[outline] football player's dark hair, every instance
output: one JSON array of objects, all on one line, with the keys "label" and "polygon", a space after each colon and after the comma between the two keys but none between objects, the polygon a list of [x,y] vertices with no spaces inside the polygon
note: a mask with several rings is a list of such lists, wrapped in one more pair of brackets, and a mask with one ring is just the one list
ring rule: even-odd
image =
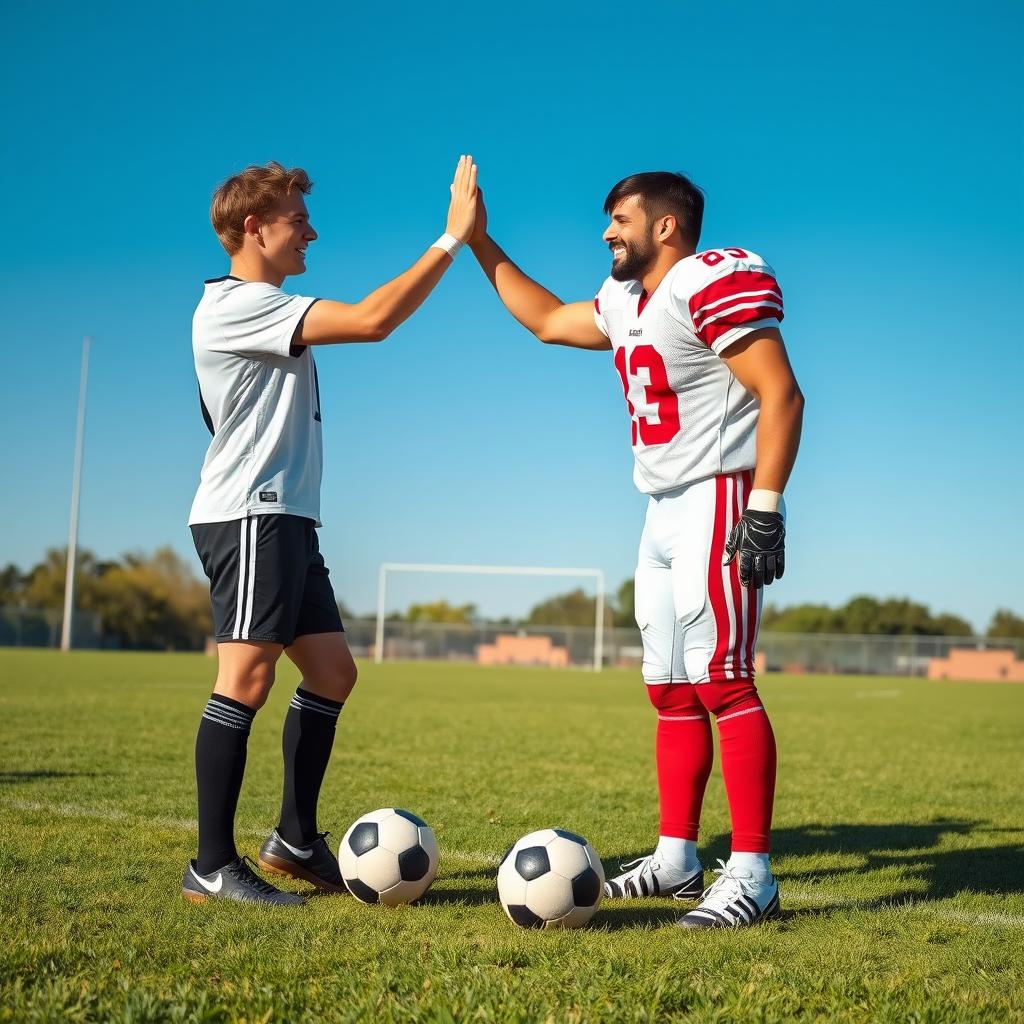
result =
[{"label": "football player's dark hair", "polygon": [[653,171],[630,175],[618,182],[609,192],[604,204],[604,212],[610,216],[616,205],[628,197],[635,196],[650,219],[670,214],[675,216],[684,240],[696,248],[700,238],[705,200],[703,191],[687,177],[678,173],[662,171]]}]

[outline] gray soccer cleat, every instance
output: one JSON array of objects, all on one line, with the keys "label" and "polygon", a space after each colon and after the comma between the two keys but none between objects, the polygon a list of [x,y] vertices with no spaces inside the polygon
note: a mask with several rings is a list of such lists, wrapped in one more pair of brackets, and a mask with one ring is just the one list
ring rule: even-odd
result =
[{"label": "gray soccer cleat", "polygon": [[280,906],[300,906],[306,901],[297,894],[281,891],[260,877],[253,869],[251,860],[247,857],[238,857],[222,868],[204,876],[197,871],[195,860],[190,861],[183,878],[183,896],[193,902],[205,902],[210,899],[224,899]]},{"label": "gray soccer cleat", "polygon": [[698,899],[703,891],[703,868],[699,867],[695,872],[683,875],[658,862],[653,854],[620,865],[623,873],[605,882],[604,891],[605,898],[675,897],[679,899]]},{"label": "gray soccer cleat", "polygon": [[319,834],[310,846],[300,847],[289,844],[275,828],[262,846],[258,860],[260,867],[269,872],[308,882],[325,892],[340,893],[348,892],[340,871],[338,861],[326,842],[327,833]]}]

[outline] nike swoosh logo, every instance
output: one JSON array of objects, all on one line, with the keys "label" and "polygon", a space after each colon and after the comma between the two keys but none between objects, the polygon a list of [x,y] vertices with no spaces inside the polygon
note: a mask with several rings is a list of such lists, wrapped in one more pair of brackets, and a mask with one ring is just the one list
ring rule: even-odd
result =
[{"label": "nike swoosh logo", "polygon": [[211,893],[217,893],[221,890],[223,883],[223,876],[219,871],[214,882],[210,882],[198,875],[194,869],[190,867],[190,871],[194,879],[207,891]]},{"label": "nike swoosh logo", "polygon": [[293,846],[283,839],[278,832],[277,837],[281,844],[285,846],[287,850],[297,857],[304,860],[310,858],[313,852],[311,849],[305,850]]}]

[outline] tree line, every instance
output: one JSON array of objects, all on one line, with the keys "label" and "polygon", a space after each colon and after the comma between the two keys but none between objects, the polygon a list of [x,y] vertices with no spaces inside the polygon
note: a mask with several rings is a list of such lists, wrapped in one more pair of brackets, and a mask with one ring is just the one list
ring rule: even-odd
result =
[{"label": "tree line", "polygon": [[[928,606],[905,598],[880,599],[862,594],[837,607],[810,603],[781,607],[768,603],[763,610],[762,630],[778,632],[905,636],[909,635],[967,637],[976,634],[973,625],[958,615],[948,612],[933,613]],[[535,604],[523,620],[502,619],[507,625],[592,627],[596,616],[596,597],[578,588]],[[407,621],[472,624],[478,617],[475,605],[451,605],[444,601],[412,605],[405,614],[395,613],[393,618]],[[606,595],[604,624],[608,627],[634,627],[634,580],[628,579],[612,594]],[[987,638],[1024,639],[1024,619],[1008,609],[999,609],[994,614],[985,632]]]},{"label": "tree line", "polygon": [[[158,650],[200,650],[213,629],[208,587],[170,547],[160,547],[152,555],[126,554],[119,560],[100,560],[88,549],[78,552],[75,594],[75,609],[98,616],[100,624],[99,640],[103,646]],[[51,630],[59,623],[63,608],[67,560],[66,549],[51,548],[42,561],[25,573],[12,563],[0,571],[0,607],[28,613],[43,612]]]},{"label": "tree line", "polygon": [[[142,649],[201,650],[212,629],[208,587],[170,547],[161,547],[152,554],[126,554],[119,560],[100,560],[89,550],[79,551],[75,607],[96,615],[101,623],[100,641],[106,646]],[[766,604],[761,625],[764,631],[872,635],[973,636],[972,624],[950,612],[933,613],[928,606],[905,598],[856,597],[838,607],[809,603],[782,607]],[[41,562],[25,573],[12,563],[0,571],[0,607],[45,612],[52,631],[63,607],[67,549],[51,548]],[[497,620],[510,626],[593,626],[596,614],[596,597],[578,588],[535,603],[525,618]],[[453,605],[440,600],[410,605],[406,611],[393,613],[390,618],[401,621],[472,625],[481,619],[474,604]],[[634,627],[634,582],[630,578],[605,600],[606,627]],[[990,638],[1024,639],[1024,619],[1009,609],[997,609],[984,634]],[[339,601],[343,619],[356,617]]]}]

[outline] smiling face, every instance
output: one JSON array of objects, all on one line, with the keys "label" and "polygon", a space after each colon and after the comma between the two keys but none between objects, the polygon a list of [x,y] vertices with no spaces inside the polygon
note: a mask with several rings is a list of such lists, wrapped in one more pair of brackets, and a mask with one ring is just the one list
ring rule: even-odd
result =
[{"label": "smiling face", "polygon": [[611,221],[603,236],[612,253],[611,277],[618,281],[638,280],[648,271],[657,256],[657,249],[653,236],[652,226],[637,196],[627,196],[615,205],[611,214]]},{"label": "smiling face", "polygon": [[262,223],[251,225],[247,223],[247,231],[251,226],[256,228],[255,239],[261,246],[262,257],[282,278],[303,273],[306,268],[306,250],[309,243],[317,239],[318,235],[310,223],[308,211],[303,194],[297,189],[282,198],[273,208]]}]

